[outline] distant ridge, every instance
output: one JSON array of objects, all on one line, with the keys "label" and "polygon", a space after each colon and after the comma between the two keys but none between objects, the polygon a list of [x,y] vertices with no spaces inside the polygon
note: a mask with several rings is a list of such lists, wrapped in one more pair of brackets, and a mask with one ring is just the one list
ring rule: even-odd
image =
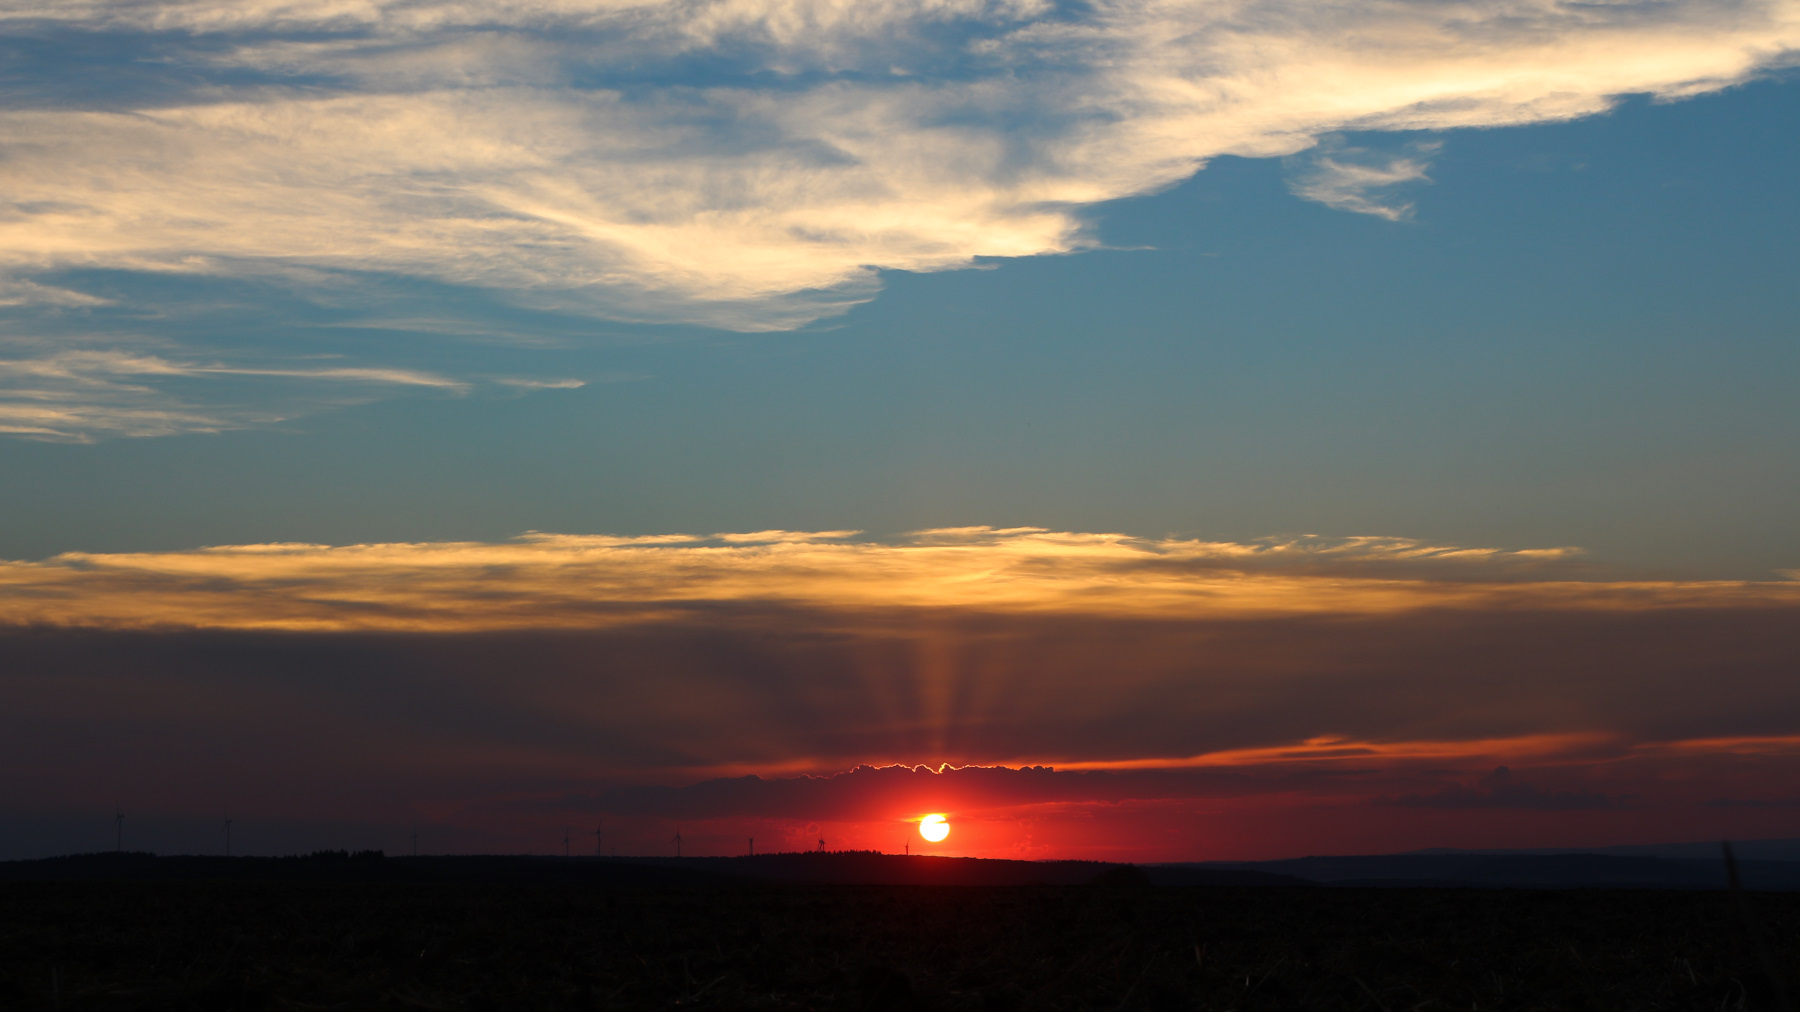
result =
[{"label": "distant ridge", "polygon": [[[1729,885],[1725,865],[1716,842],[1706,857],[1663,857],[1636,853],[1431,850],[1387,855],[1347,856],[1319,856],[1264,862],[1208,862],[1174,867],[1229,868],[1264,871],[1291,876],[1321,885],[1443,887],[1724,889]],[[1800,890],[1800,861],[1745,859],[1740,849],[1738,867],[1744,888],[1759,890]]]},{"label": "distant ridge", "polygon": [[[1599,854],[1606,855],[1711,860],[1720,858],[1721,840],[1708,840],[1699,842],[1587,847],[1484,849],[1427,848],[1404,853],[1423,855],[1538,856],[1573,854]],[[1780,861],[1800,861],[1800,838],[1731,841],[1735,855],[1741,860]]]},{"label": "distant ridge", "polygon": [[[1131,866],[1087,861],[1032,861],[882,854],[874,852],[795,852],[736,857],[607,857],[457,856],[388,857],[378,852],[326,852],[288,857],[157,856],[153,854],[108,852],[0,863],[0,881],[372,881],[395,882],[525,881],[629,887],[718,886],[769,883],[807,884],[988,886],[1122,884],[1140,881]],[[1141,874],[1146,884],[1255,886],[1311,884],[1298,878],[1254,869],[1222,868],[1150,869]]]},{"label": "distant ridge", "polygon": [[[1008,886],[1044,885],[1300,887],[1587,888],[1721,889],[1728,885],[1722,858],[1650,857],[1638,854],[1430,851],[1385,855],[1309,857],[1265,862],[1198,862],[1138,866],[1084,861],[1029,861],[850,852],[802,852],[733,857],[562,857],[497,855],[389,857],[377,852],[327,852],[287,857],[159,856],[147,853],[97,853],[0,863],[0,881],[192,881],[546,882],[629,888],[718,887],[758,884],[831,885]],[[1744,887],[1759,890],[1800,890],[1800,861],[1741,859],[1737,864]]]}]

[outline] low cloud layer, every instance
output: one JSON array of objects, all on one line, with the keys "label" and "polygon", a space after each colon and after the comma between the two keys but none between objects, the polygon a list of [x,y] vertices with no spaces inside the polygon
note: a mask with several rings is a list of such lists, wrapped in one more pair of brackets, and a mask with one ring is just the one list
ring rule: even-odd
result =
[{"label": "low cloud layer", "polygon": [[979,527],[925,531],[889,541],[858,540],[855,532],[790,532],[632,537],[527,534],[509,543],[372,544],[340,547],[300,544],[225,546],[185,552],[99,555],[72,552],[39,562],[0,563],[0,595],[11,623],[108,627],[368,631],[471,631],[597,627],[675,621],[737,609],[796,608],[850,616],[904,613],[1030,614],[1169,620],[1327,615],[1376,616],[1424,610],[1511,611],[1639,611],[1792,606],[1800,601],[1800,583],[1585,580],[1577,550],[1507,550],[1447,547],[1394,538],[1297,538],[1239,543]]},{"label": "low cloud layer", "polygon": [[[1775,835],[1795,817],[1783,790],[1799,756],[1800,584],[1628,582],[1583,569],[1574,553],[1464,550],[1395,539],[1293,539],[1237,544],[979,528],[872,543],[843,532],[616,538],[537,535],[503,545],[251,546],[168,554],[74,555],[1,567],[0,765],[46,772],[4,786],[8,811],[41,812],[124,803],[186,818],[226,804],[245,819],[442,825],[470,841],[598,817],[653,843],[677,819],[695,840],[797,839],[830,826],[836,840],[885,840],[920,808],[955,811],[970,852],[1124,854],[1091,829],[1128,811],[1148,836],[1137,856],[1205,856],[1169,826],[1212,827],[1208,855],[1312,848],[1326,830],[1366,847],[1514,842],[1627,842],[1725,826],[1735,835]],[[1230,849],[1217,833],[1222,812],[1246,833]]]},{"label": "low cloud layer", "polygon": [[[850,5],[775,0],[281,3],[8,2],[0,6],[0,193],[0,302],[18,334],[68,333],[68,314],[89,314],[101,334],[223,297],[208,282],[255,284],[366,319],[390,318],[420,283],[562,317],[693,323],[747,331],[800,327],[874,296],[881,270],[931,271],[1090,246],[1084,207],[1173,185],[1220,155],[1290,156],[1342,131],[1437,131],[1554,121],[1601,112],[1627,92],[1674,98],[1719,89],[1791,60],[1800,32],[1793,0],[1580,4],[1517,0],[1453,4],[1359,0],[1297,7],[1267,0],[1052,3],[1045,0],[878,0]],[[1302,160],[1294,192],[1348,211],[1404,218],[1406,185],[1425,181],[1430,144],[1393,157],[1330,149]],[[92,435],[162,431],[117,413],[82,430]],[[167,431],[215,428],[221,419],[164,412]],[[26,418],[10,428],[27,436],[64,423]]]}]

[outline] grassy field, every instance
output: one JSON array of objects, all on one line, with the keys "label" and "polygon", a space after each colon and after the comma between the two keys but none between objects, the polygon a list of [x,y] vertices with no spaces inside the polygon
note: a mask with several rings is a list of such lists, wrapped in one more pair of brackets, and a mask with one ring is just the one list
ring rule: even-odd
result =
[{"label": "grassy field", "polygon": [[[1733,896],[1720,892],[1046,886],[986,887],[764,885],[760,886],[616,888],[548,883],[447,883],[16,882],[0,884],[0,1009],[546,1009],[707,1007],[761,1009],[1458,1009],[1779,1009],[1777,996]],[[1790,977],[1800,964],[1800,894],[1747,895],[1768,957]]]}]

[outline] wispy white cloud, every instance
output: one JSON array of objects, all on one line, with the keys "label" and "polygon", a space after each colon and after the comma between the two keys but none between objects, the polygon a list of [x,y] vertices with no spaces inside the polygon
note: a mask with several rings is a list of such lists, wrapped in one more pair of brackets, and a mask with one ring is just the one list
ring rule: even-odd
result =
[{"label": "wispy white cloud", "polygon": [[558,379],[535,379],[515,377],[503,377],[495,380],[498,384],[520,390],[569,389],[578,389],[585,386],[588,381],[570,378]]},{"label": "wispy white cloud", "polygon": [[[177,360],[147,353],[112,349],[77,349],[26,358],[0,359],[0,433],[47,440],[86,442],[105,436],[153,436],[222,431],[279,421],[329,403],[352,403],[370,398],[366,388],[383,386],[422,387],[461,393],[470,388],[467,383],[420,371],[386,368],[242,365]],[[168,388],[171,381],[228,377],[298,380],[315,387],[298,396],[272,396],[266,388],[260,397],[237,397],[224,406],[209,402],[205,406]]]},{"label": "wispy white cloud", "polygon": [[1289,176],[1290,189],[1297,195],[1340,210],[1373,215],[1395,221],[1411,217],[1414,205],[1396,195],[1396,188],[1407,184],[1428,183],[1429,157],[1442,146],[1436,142],[1410,144],[1403,154],[1374,152],[1327,141],[1305,155],[1295,157],[1296,164]]},{"label": "wispy white cloud", "polygon": [[71,290],[14,278],[0,277],[0,306],[6,307],[21,306],[48,307],[89,307],[109,304],[109,300]]},{"label": "wispy white cloud", "polygon": [[427,387],[452,390],[460,392],[468,389],[468,383],[420,371],[386,368],[344,367],[310,368],[252,368],[215,365],[209,366],[185,366],[183,375],[229,375],[279,377]]},{"label": "wispy white cloud", "polygon": [[[291,364],[306,351],[268,339],[300,310],[271,309],[234,334],[231,354],[133,357],[147,319],[163,320],[170,343],[186,344],[175,323],[207,285],[257,287],[267,302],[320,307],[314,330],[351,325],[531,346],[588,341],[592,319],[688,323],[748,331],[801,327],[875,296],[881,270],[931,271],[1087,247],[1082,207],[1176,183],[1216,156],[1294,157],[1293,192],[1339,209],[1397,220],[1411,214],[1405,187],[1427,181],[1429,145],[1384,154],[1318,140],[1349,131],[1434,131],[1558,120],[1600,112],[1625,92],[1675,98],[1721,88],[1789,59],[1800,44],[1800,0],[1685,0],[1584,4],[1539,0],[1337,0],[1298,7],[1283,0],[1104,0],[1074,7],[1037,0],[175,0],[0,0],[0,31],[19,43],[0,117],[0,307],[10,333],[76,333],[77,340],[11,362],[0,398],[0,431],[46,439],[218,431],[404,389],[467,390],[466,373],[353,355],[330,369]],[[532,311],[497,324],[407,291],[407,286]],[[310,384],[311,402],[225,395],[226,380]],[[488,380],[516,391],[574,386],[574,378]],[[535,335],[522,317],[563,321]]]},{"label": "wispy white cloud", "polygon": [[[36,3],[14,0],[0,24],[144,34],[177,69],[208,81],[134,104],[126,93],[74,108],[43,103],[2,113],[8,212],[0,216],[1,267],[18,279],[71,264],[202,275],[283,266],[388,273],[503,291],[525,304],[614,318],[693,321],[746,330],[793,327],[871,296],[879,269],[944,270],[987,257],[1066,251],[1084,245],[1078,206],[1147,191],[1189,175],[1217,154],[1291,155],[1330,131],[1492,126],[1568,118],[1604,110],[1622,92],[1688,95],[1744,79],[1800,43],[1800,8],[1790,0],[1585,4],[1524,0],[1443,4],[1344,0],[1299,8],[1273,0],[1100,2],[1075,11],[1029,0],[557,2]],[[1425,173],[1421,156],[1364,161],[1342,151],[1317,158],[1295,191],[1348,210],[1399,218],[1406,206],[1379,193]]]}]

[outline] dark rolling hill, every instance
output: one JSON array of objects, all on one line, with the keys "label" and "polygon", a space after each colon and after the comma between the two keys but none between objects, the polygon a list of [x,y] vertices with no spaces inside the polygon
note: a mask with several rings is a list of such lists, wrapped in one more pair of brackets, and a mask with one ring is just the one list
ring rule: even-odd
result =
[{"label": "dark rolling hill", "polygon": [[[1729,881],[1723,858],[1676,858],[1600,853],[1539,853],[1429,852],[1364,856],[1322,856],[1263,862],[1202,864],[1164,867],[1225,868],[1276,873],[1323,885],[1439,887],[1724,889]],[[1756,890],[1800,890],[1800,861],[1742,860],[1737,863],[1742,886]]]},{"label": "dark rolling hill", "polygon": [[165,856],[130,852],[89,854],[0,863],[0,881],[104,881],[553,882],[600,886],[654,887],[773,883],[825,885],[947,886],[1084,885],[1088,883],[1246,886],[1311,884],[1295,876],[1255,869],[1192,867],[1151,868],[1137,875],[1117,875],[1131,866],[1083,861],[1032,861],[882,854],[871,852],[802,852],[733,857],[628,857],[446,856],[388,857],[377,852],[330,852],[284,857]]},{"label": "dark rolling hill", "polygon": [[[1605,888],[1724,889],[1728,882],[1721,858],[1678,858],[1606,853],[1503,853],[1458,851],[1352,856],[1320,856],[1261,862],[1204,862],[1136,866],[1086,861],[1033,861],[853,852],[801,852],[729,857],[566,857],[487,855],[389,857],[376,852],[328,852],[286,857],[159,856],[146,853],[100,853],[0,863],[0,881],[88,881],[555,882],[608,887],[696,887],[754,883],[824,885],[1003,887],[1037,885],[1440,887],[1453,888]],[[1740,883],[1751,890],[1800,890],[1800,861],[1739,860]]]}]

